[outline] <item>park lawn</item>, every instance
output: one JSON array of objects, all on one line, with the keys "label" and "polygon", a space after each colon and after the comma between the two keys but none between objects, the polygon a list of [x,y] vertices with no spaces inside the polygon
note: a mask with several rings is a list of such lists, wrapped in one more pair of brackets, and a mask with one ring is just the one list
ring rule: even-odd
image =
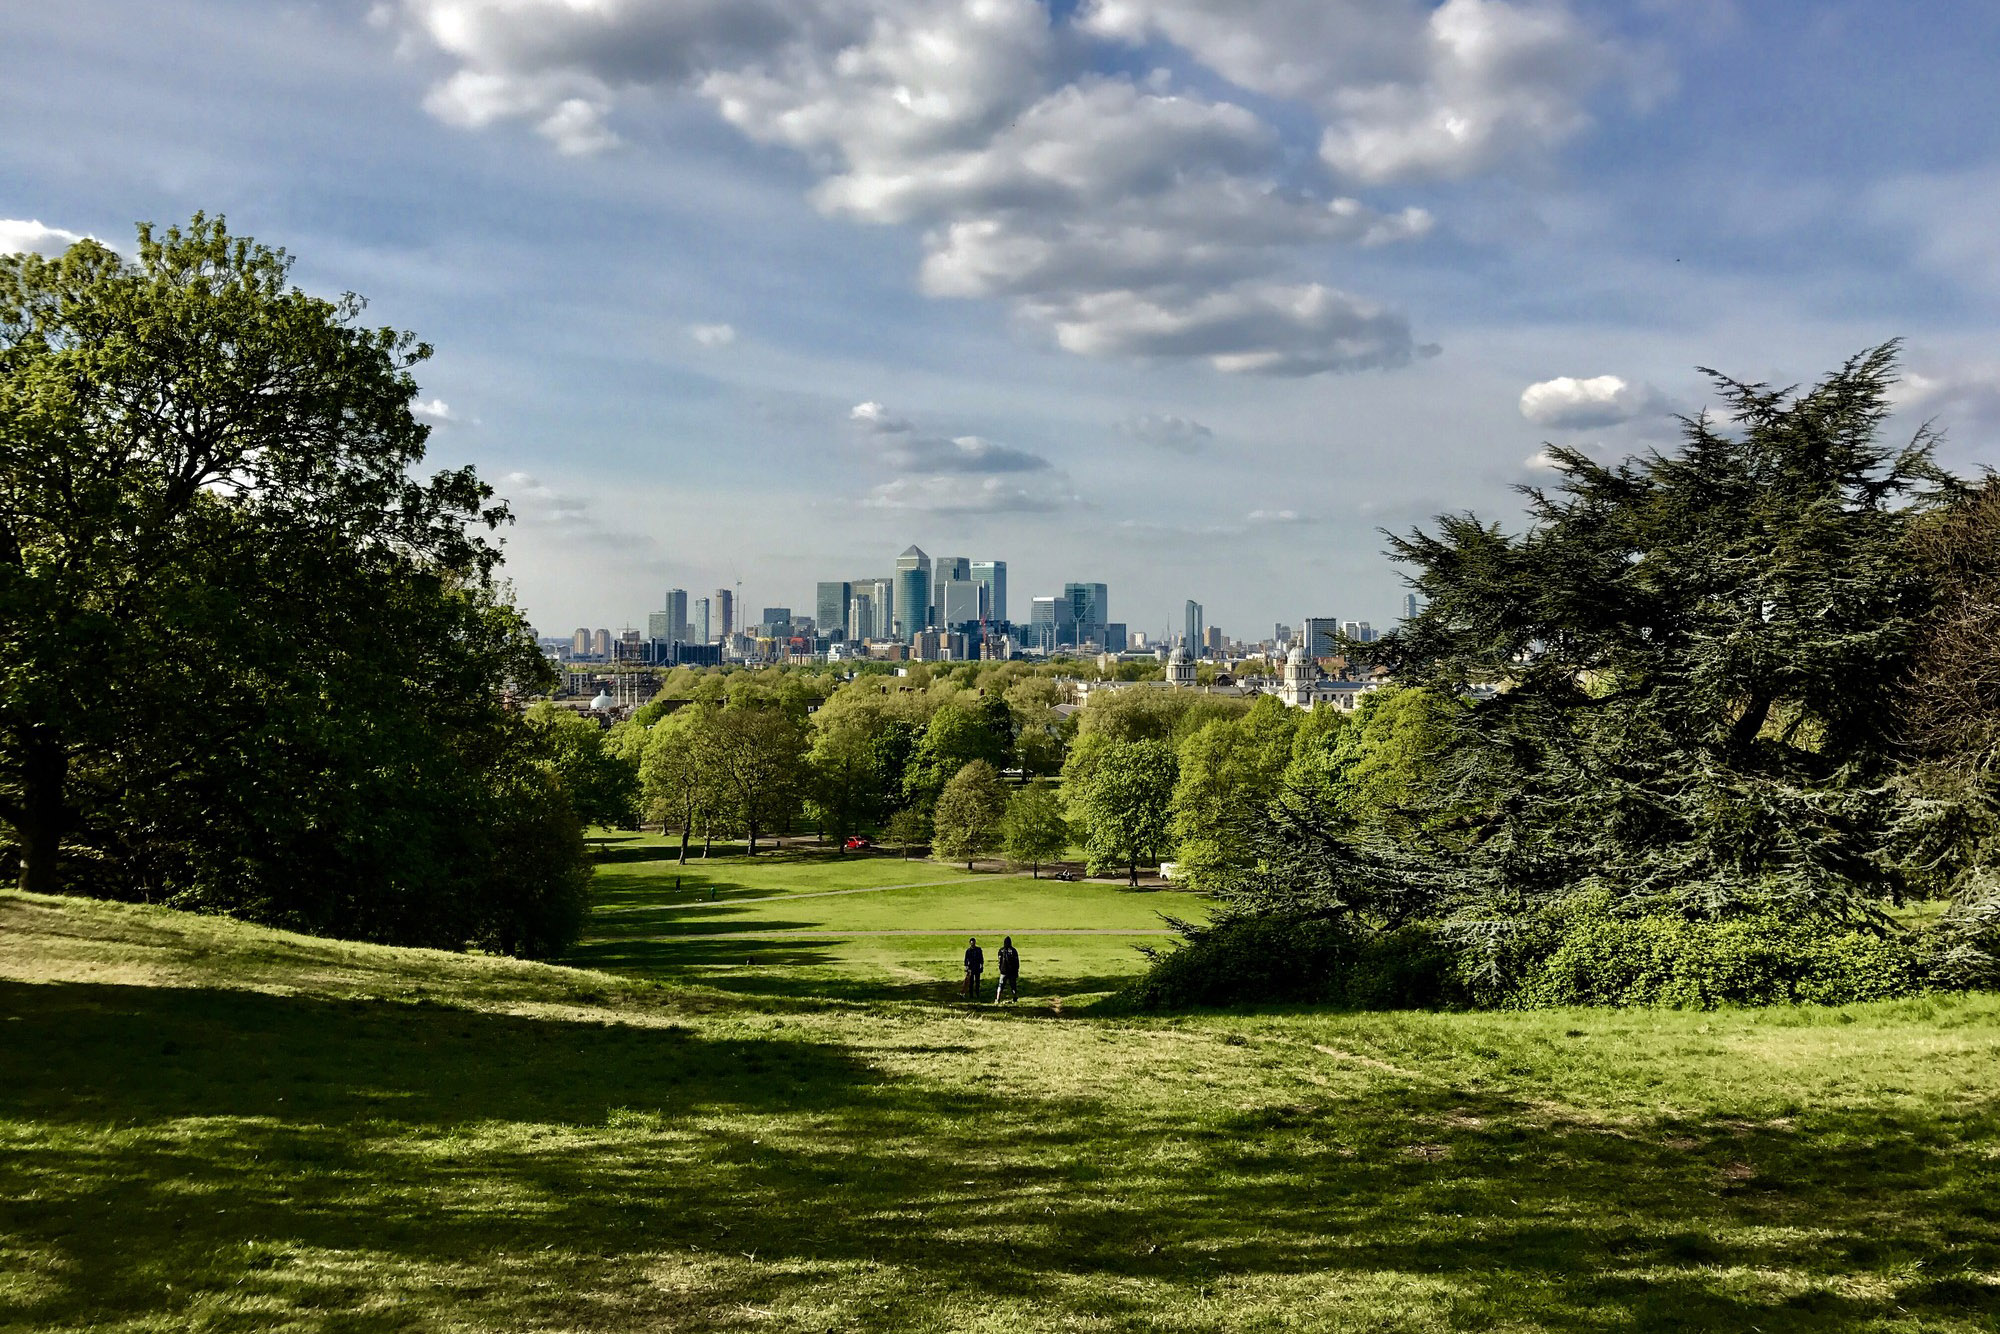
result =
[{"label": "park lawn", "polygon": [[339,944],[167,911],[0,893],[0,1330],[921,1330],[1992,1329],[2000,1283],[2000,997],[1981,995],[1824,1009],[1355,1015],[1271,1012],[1173,1017],[757,995],[479,957]]}]

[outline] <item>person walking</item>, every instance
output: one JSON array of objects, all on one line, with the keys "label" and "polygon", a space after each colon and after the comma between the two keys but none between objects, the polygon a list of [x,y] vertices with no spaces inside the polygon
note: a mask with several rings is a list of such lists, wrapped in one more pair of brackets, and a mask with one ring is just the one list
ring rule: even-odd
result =
[{"label": "person walking", "polygon": [[964,964],[965,974],[962,986],[962,993],[975,1001],[979,995],[984,967],[985,956],[975,937],[969,939],[969,944],[964,954]]},{"label": "person walking", "polygon": [[1018,1005],[1018,991],[1020,960],[1018,952],[1009,936],[1004,938],[998,954],[998,980],[993,1004],[998,1005],[1004,995]]}]

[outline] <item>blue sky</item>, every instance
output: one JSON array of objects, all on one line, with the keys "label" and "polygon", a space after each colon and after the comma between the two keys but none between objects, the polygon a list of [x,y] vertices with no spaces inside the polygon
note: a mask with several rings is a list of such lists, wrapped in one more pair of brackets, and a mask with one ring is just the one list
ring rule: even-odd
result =
[{"label": "blue sky", "polygon": [[1253,638],[1308,614],[1390,621],[1402,589],[1377,530],[1468,507],[1509,521],[1549,439],[1621,454],[1660,443],[1709,396],[1695,365],[1791,383],[1891,335],[1908,340],[1900,430],[1935,416],[1961,469],[2000,461],[1999,7],[1988,4],[1335,0],[685,0],[388,0],[384,3],[74,1],[0,16],[0,247],[52,249],[78,233],[124,242],[135,219],[178,220],[201,208],[295,254],[306,286],[363,292],[375,318],[417,331],[439,350],[422,375],[437,464],[473,463],[515,502],[508,573],[543,629],[642,623],[666,587],[742,583],[747,604],[810,607],[814,580],[886,574],[902,547],[1009,561],[1017,600],[1076,579],[1108,582],[1114,619],[1158,631],[1194,596],[1227,632]]}]

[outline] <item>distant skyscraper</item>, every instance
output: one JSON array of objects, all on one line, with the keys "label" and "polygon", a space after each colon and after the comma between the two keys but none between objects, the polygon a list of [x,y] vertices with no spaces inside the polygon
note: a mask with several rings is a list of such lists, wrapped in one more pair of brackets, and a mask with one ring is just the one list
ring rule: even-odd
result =
[{"label": "distant skyscraper", "polygon": [[1365,621],[1349,621],[1343,623],[1341,628],[1344,635],[1355,642],[1364,643],[1373,642],[1376,636],[1371,624]]},{"label": "distant skyscraper", "polygon": [[712,613],[718,637],[727,638],[736,632],[735,608],[735,598],[732,590],[725,588],[718,588],[714,595],[714,606]]},{"label": "distant skyscraper", "polygon": [[1007,567],[1004,561],[973,562],[971,569],[971,578],[987,586],[987,618],[993,622],[1006,622],[1008,618],[1007,595]]},{"label": "distant skyscraper", "polygon": [[948,580],[939,586],[936,593],[938,608],[937,622],[943,628],[949,630],[977,623],[985,618],[985,584],[967,578]]},{"label": "distant skyscraper", "polygon": [[828,639],[845,640],[853,637],[848,628],[848,605],[853,595],[855,585],[844,581],[822,581],[817,584],[815,617],[820,634]]},{"label": "distant skyscraper", "polygon": [[964,557],[937,557],[933,565],[932,594],[932,623],[936,625],[946,624],[943,619],[943,585],[955,580],[965,580],[970,578],[970,560]]},{"label": "distant skyscraper", "polygon": [[648,617],[647,636],[649,640],[661,642],[673,642],[674,637],[670,614],[664,611],[650,613]]},{"label": "distant skyscraper", "polygon": [[1104,583],[1065,583],[1063,597],[1070,602],[1072,617],[1077,626],[1078,640],[1094,640],[1101,642],[1102,628],[1108,621],[1108,590]]},{"label": "distant skyscraper", "polygon": [[700,598],[693,601],[688,630],[689,642],[707,646],[712,640],[712,604],[710,598]]},{"label": "distant skyscraper", "polygon": [[1406,621],[1415,619],[1419,613],[1420,607],[1417,595],[1413,593],[1405,596],[1403,600],[1403,617]]},{"label": "distant skyscraper", "polygon": [[591,639],[591,652],[598,657],[609,659],[612,653],[612,639],[608,629],[600,628],[593,632]]},{"label": "distant skyscraper", "polygon": [[[879,637],[874,598],[870,593],[857,591],[851,595],[846,618],[847,634],[852,640],[865,641]],[[873,585],[854,585],[856,589]]]},{"label": "distant skyscraper", "polygon": [[687,618],[688,608],[688,596],[685,589],[674,588],[667,591],[664,609],[669,618],[670,632],[667,638],[677,642],[685,642],[688,638]]},{"label": "distant skyscraper", "polygon": [[1308,617],[1301,622],[1300,642],[1306,649],[1309,656],[1315,658],[1329,656],[1335,653],[1333,640],[1340,628],[1337,619],[1329,617]]},{"label": "distant skyscraper", "polygon": [[587,656],[591,650],[591,639],[589,630],[585,628],[579,628],[574,631],[571,640],[571,657],[578,657]]},{"label": "distant skyscraper", "polygon": [[1101,628],[1101,645],[1105,652],[1121,653],[1126,651],[1128,643],[1127,626],[1123,623],[1108,623]]},{"label": "distant skyscraper", "polygon": [[1199,653],[1203,638],[1203,608],[1201,604],[1191,599],[1185,603],[1183,641],[1191,655]]},{"label": "distant skyscraper", "polygon": [[925,627],[932,603],[930,584],[930,558],[918,547],[912,544],[896,560],[894,606],[895,636],[908,642]]},{"label": "distant skyscraper", "polygon": [[856,595],[866,594],[871,600],[871,631],[866,636],[854,631],[852,637],[858,639],[887,639],[894,636],[895,581],[893,577],[853,580],[853,589]]},{"label": "distant skyscraper", "polygon": [[1029,641],[1046,650],[1076,644],[1076,628],[1070,601],[1065,598],[1047,596],[1032,598]]},{"label": "distant skyscraper", "polygon": [[1289,644],[1292,638],[1292,627],[1284,623],[1276,623],[1274,627],[1273,643],[1281,646]]}]

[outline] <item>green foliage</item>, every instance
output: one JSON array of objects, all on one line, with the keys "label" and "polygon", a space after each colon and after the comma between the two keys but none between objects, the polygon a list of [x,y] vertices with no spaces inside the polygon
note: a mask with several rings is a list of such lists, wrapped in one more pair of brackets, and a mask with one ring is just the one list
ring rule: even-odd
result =
[{"label": "green foliage", "polygon": [[756,854],[758,838],[795,816],[807,792],[805,728],[784,703],[745,693],[725,707],[706,716],[698,733],[697,761],[713,783],[715,815],[719,823],[747,834],[749,853]]},{"label": "green foliage", "polygon": [[1008,858],[1017,865],[1029,865],[1038,876],[1040,865],[1062,855],[1071,843],[1072,833],[1063,815],[1062,803],[1056,792],[1047,784],[1037,782],[1018,788],[1010,799],[1002,825],[1003,847]]},{"label": "green foliage", "polygon": [[526,717],[534,749],[544,766],[554,775],[579,817],[587,823],[611,827],[626,827],[637,821],[640,790],[638,761],[624,754],[597,721],[543,702],[530,708]]},{"label": "green foliage", "polygon": [[1709,1010],[1720,1005],[1762,1005],[1795,1002],[1835,1005],[1912,995],[1928,988],[1926,940],[1920,933],[1900,931],[1882,935],[1763,915],[1719,921],[1694,921],[1657,915],[1618,918],[1596,906],[1577,905],[1564,911],[1554,948],[1523,970],[1522,978],[1504,1000],[1514,1005],[1658,1005]]},{"label": "green foliage", "polygon": [[1465,993],[1455,974],[1455,953],[1428,928],[1413,926],[1386,932],[1373,932],[1346,918],[1265,915],[1228,917],[1209,926],[1186,926],[1186,943],[1171,951],[1154,953],[1152,967],[1119,994],[1119,1003],[1139,1009],[1171,1010],[1274,1003],[1326,1005],[1352,1009],[1404,1009],[1461,1003]]},{"label": "green foliage", "polygon": [[904,856],[909,856],[912,850],[929,839],[931,830],[931,820],[929,815],[922,807],[906,806],[894,812],[885,823],[884,833],[888,841],[900,847]]},{"label": "green foliage", "polygon": [[[417,480],[427,430],[412,417],[413,368],[429,351],[405,333],[361,326],[359,298],[328,301],[289,287],[289,259],[198,215],[188,229],[142,230],[134,263],[88,241],[58,259],[0,256],[0,776],[0,816],[10,828],[22,884],[170,901],[320,932],[457,948],[472,940],[547,952],[568,912],[582,849],[558,827],[576,813],[539,778],[532,733],[503,706],[504,693],[542,688],[548,669],[492,576],[499,552],[480,534],[506,517],[469,469]],[[537,887],[520,876],[530,864],[554,877]]]},{"label": "green foliage", "polygon": [[1165,741],[1149,740],[1122,742],[1106,740],[1096,758],[1089,777],[1070,809],[1083,834],[1087,864],[1094,875],[1123,868],[1135,885],[1139,861],[1158,861],[1173,849],[1171,809],[1178,768],[1175,753]]},{"label": "green foliage", "polygon": [[1178,777],[1173,797],[1172,825],[1179,871],[1196,889],[1212,889],[1251,867],[1253,854],[1248,831],[1280,792],[1292,748],[1298,713],[1273,696],[1263,696],[1240,718],[1211,720],[1182,740],[1177,751]]},{"label": "green foliage", "polygon": [[685,864],[694,829],[706,826],[723,798],[716,771],[708,763],[708,727],[713,710],[697,704],[684,706],[649,728],[639,770],[643,802],[650,817],[661,822],[663,829],[679,832],[678,862]]},{"label": "green foliage", "polygon": [[944,787],[934,810],[932,853],[938,860],[950,862],[965,861],[969,870],[973,859],[995,848],[1001,838],[1001,822],[1007,811],[1007,794],[997,770],[986,761],[976,760],[965,765]]},{"label": "green foliage", "polygon": [[904,799],[925,807],[934,804],[947,782],[968,764],[982,761],[997,770],[1007,767],[1012,755],[1012,715],[1003,699],[992,696],[957,697],[935,710],[909,762],[904,783]]}]

